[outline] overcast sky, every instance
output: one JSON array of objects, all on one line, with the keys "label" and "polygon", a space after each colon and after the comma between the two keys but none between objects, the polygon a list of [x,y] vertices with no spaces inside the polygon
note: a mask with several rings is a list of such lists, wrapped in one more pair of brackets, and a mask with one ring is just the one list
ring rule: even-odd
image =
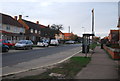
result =
[{"label": "overcast sky", "polygon": [[[89,1],[87,0],[82,1],[82,0],[61,0],[62,1],[54,0],[38,0],[40,1],[34,0],[26,0],[22,1],[8,0],[10,1],[4,0],[0,0],[0,13],[9,14],[7,15],[13,16],[23,15],[23,18],[27,20],[35,22],[38,21],[42,24],[47,26],[48,24],[52,25],[53,24],[63,24],[64,28],[62,31],[63,31],[63,33],[68,32],[68,26],[70,26],[72,32],[80,36],[85,32],[86,33],[91,33],[91,23],[92,13],[91,11],[94,7],[95,17],[95,32],[96,36],[100,36],[102,37],[107,36],[111,28],[112,29],[117,29],[118,17],[118,1],[120,0],[102,0],[102,2],[99,0],[97,2],[94,0]],[[25,17],[25,16],[29,16],[30,17]]]}]

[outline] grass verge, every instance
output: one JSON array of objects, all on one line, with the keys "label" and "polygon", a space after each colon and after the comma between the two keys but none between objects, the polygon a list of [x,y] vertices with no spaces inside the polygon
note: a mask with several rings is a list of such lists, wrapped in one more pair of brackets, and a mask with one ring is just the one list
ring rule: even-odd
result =
[{"label": "grass verge", "polygon": [[75,57],[70,58],[67,62],[62,63],[51,69],[49,69],[45,72],[41,74],[38,75],[25,77],[14,81],[20,81],[24,79],[58,79],[62,77],[50,76],[49,75],[49,74],[54,73],[60,74],[65,76],[61,78],[68,79],[73,79],[80,70],[84,67],[86,67],[86,65],[90,62],[91,58],[89,57],[83,57],[77,56]]}]

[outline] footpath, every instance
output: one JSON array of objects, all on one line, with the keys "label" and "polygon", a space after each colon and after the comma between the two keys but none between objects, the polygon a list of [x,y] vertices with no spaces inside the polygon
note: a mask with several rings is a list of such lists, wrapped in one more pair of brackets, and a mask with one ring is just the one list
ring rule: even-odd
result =
[{"label": "footpath", "polygon": [[90,63],[84,68],[76,75],[75,79],[118,79],[118,61],[113,60],[108,56],[104,50],[99,47],[96,47],[95,49],[95,53],[92,54],[92,58]]}]

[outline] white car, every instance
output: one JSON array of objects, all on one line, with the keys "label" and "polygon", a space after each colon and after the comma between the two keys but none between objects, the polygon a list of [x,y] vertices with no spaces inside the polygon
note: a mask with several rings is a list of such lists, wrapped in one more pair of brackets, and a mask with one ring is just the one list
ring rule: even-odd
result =
[{"label": "white car", "polygon": [[50,41],[50,45],[59,45],[59,43],[57,39],[51,39]]},{"label": "white car", "polygon": [[37,46],[48,47],[49,46],[48,42],[44,41],[39,41],[38,43],[37,41]]},{"label": "white car", "polygon": [[68,41],[64,42],[67,44],[75,44],[75,41],[70,40]]},{"label": "white car", "polygon": [[32,49],[33,43],[31,40],[20,40],[19,42],[15,44],[15,49],[30,49],[28,48]]}]

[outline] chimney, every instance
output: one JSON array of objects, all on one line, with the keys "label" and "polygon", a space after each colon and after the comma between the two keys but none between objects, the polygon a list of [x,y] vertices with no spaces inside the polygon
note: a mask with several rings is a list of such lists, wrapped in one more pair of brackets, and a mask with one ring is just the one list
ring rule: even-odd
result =
[{"label": "chimney", "polygon": [[19,15],[19,19],[22,19],[22,15]]},{"label": "chimney", "polygon": [[36,21],[36,24],[39,24],[39,21]]},{"label": "chimney", "polygon": [[17,20],[17,16],[14,16],[14,19]]}]

